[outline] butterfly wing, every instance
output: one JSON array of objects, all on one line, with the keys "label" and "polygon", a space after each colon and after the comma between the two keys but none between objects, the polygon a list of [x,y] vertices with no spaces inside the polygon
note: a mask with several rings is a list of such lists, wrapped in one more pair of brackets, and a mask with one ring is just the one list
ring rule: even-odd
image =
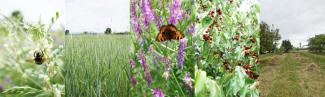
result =
[{"label": "butterfly wing", "polygon": [[180,39],[184,38],[184,34],[182,32],[178,31],[176,31],[172,39],[176,40],[180,40]]},{"label": "butterfly wing", "polygon": [[177,27],[172,24],[169,24],[171,25],[167,25],[169,26],[171,31],[172,31],[173,35],[172,33],[171,39],[178,40],[182,39],[183,37],[184,39],[184,34],[176,28]]},{"label": "butterfly wing", "polygon": [[164,26],[160,27],[160,31],[156,37],[156,41],[160,42],[166,40],[164,36],[165,31],[166,33],[167,27],[166,25],[162,25]]}]

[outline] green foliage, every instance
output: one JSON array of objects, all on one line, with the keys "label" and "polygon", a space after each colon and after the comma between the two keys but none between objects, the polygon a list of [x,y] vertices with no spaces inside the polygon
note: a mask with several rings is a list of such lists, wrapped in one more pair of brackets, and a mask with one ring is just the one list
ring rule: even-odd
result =
[{"label": "green foliage", "polygon": [[315,35],[315,36],[309,39],[308,38],[308,42],[309,50],[313,52],[320,52],[321,53],[324,49],[325,51],[325,34],[318,34],[320,35]]},{"label": "green foliage", "polygon": [[283,52],[288,53],[291,49],[292,51],[293,47],[290,41],[288,40],[283,40],[281,46],[281,48],[285,51]]},{"label": "green foliage", "polygon": [[[237,97],[235,96],[245,97],[249,96],[256,97],[260,95],[256,87],[257,82],[255,81],[256,77],[259,72],[258,63],[258,53],[260,49],[259,34],[259,4],[255,1],[248,2],[248,0],[235,0],[226,2],[221,0],[212,1],[208,0],[199,0],[197,10],[198,22],[196,31],[195,42],[194,42],[196,49],[194,50],[196,55],[194,58],[197,68],[195,78],[195,95],[198,97]],[[205,37],[212,37],[211,41]],[[247,9],[244,6],[252,6]]]},{"label": "green foliage", "polygon": [[129,72],[127,68],[129,68],[128,62],[130,50],[130,45],[129,36],[123,35],[104,35],[100,36],[96,35],[73,35],[65,37],[65,54],[64,58],[65,66],[64,68],[66,69],[65,74],[66,96],[71,97],[95,97],[93,96],[102,97],[129,97],[129,90],[130,86],[128,80],[128,74]]},{"label": "green foliage", "polygon": [[260,44],[261,48],[260,51],[262,54],[267,52],[271,53],[269,52],[275,52],[277,48],[278,42],[281,38],[281,37],[279,33],[279,29],[275,29],[271,28],[270,27],[267,23],[263,22],[260,25]]},{"label": "green foliage", "polygon": [[[0,41],[1,42],[0,49],[1,54],[0,57],[0,77],[5,79],[0,81],[0,85],[4,82],[6,83],[4,86],[5,90],[0,94],[6,97],[14,97],[31,96],[35,97],[40,96],[42,97],[47,96],[56,96],[54,97],[64,96],[64,80],[62,66],[63,68],[63,62],[61,58],[63,54],[63,46],[59,44],[56,44],[49,30],[51,26],[47,27],[40,21],[37,23],[29,23],[22,21],[23,17],[19,11],[14,11],[11,17],[3,16],[5,20],[1,20],[0,29],[1,27],[0,34],[1,32]],[[36,50],[42,50],[47,57],[47,61],[40,65],[35,64],[33,55]],[[53,22],[48,25],[53,25],[59,16],[57,15],[53,18]]]}]

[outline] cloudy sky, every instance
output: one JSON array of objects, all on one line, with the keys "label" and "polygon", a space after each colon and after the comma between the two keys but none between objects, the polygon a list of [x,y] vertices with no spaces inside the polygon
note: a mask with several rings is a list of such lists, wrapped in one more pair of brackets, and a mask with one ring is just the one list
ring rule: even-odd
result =
[{"label": "cloudy sky", "polygon": [[94,31],[95,32],[104,32],[107,27],[111,27],[114,32],[129,31],[129,12],[130,14],[129,7],[129,0],[0,0],[0,13],[9,16],[12,12],[16,10],[20,10],[23,14],[26,21],[33,22],[37,22],[41,18],[45,24],[49,24],[51,17],[55,15],[55,12],[60,12],[62,16],[56,24],[56,27],[60,27],[64,26],[72,32]]},{"label": "cloudy sky", "polygon": [[[61,13],[61,16],[56,23],[54,29],[59,27],[62,28],[65,23],[64,22],[64,16],[65,14],[63,12],[64,4],[64,0],[0,0],[0,14],[3,14],[7,16],[10,16],[13,11],[17,10],[21,11],[21,12],[24,16],[25,21],[32,22],[38,22],[40,18],[41,19],[43,23],[48,24],[50,23],[52,15],[53,16],[55,16],[56,11],[57,12]],[[3,18],[2,15],[0,18]]]},{"label": "cloudy sky", "polygon": [[266,22],[269,24],[274,24],[274,27],[279,28],[282,39],[289,39],[292,43],[294,46],[298,46],[300,42],[304,45],[308,44],[307,39],[314,36],[316,34],[318,34],[325,33],[325,0],[260,0],[261,10],[260,17],[261,15],[261,20]]},{"label": "cloudy sky", "polygon": [[93,31],[98,32],[104,32],[107,27],[111,27],[113,32],[129,31],[130,20],[129,1],[130,0],[66,0],[66,6],[65,10],[66,16],[66,28],[70,30],[72,32]]}]

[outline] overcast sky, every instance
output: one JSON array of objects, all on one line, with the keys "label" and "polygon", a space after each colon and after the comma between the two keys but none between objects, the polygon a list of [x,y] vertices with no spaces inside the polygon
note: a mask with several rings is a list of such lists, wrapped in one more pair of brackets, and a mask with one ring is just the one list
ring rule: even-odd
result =
[{"label": "overcast sky", "polygon": [[271,25],[272,24],[274,24],[274,27],[279,28],[282,39],[289,39],[292,43],[294,46],[298,46],[300,42],[304,45],[308,44],[307,39],[317,34],[325,33],[325,0],[259,0],[260,2],[261,8],[261,12],[260,14],[261,20],[266,22]]},{"label": "overcast sky", "polygon": [[66,28],[70,30],[70,32],[94,31],[97,32],[104,32],[107,27],[111,27],[113,32],[129,31],[130,20],[129,1],[130,0],[66,0],[66,6],[65,13],[67,13],[66,18]]},{"label": "overcast sky", "polygon": [[[61,12],[63,12],[64,4],[64,0],[0,0],[0,14],[3,14],[7,16],[10,16],[13,11],[17,10],[21,11],[21,12],[24,16],[25,21],[32,22],[38,22],[40,18],[42,19],[43,23],[48,24],[50,23],[52,15],[53,16],[55,16],[56,11],[57,12],[61,13],[61,17],[59,19],[56,23],[54,29],[60,27],[61,29],[64,25],[64,13]],[[3,18],[1,15],[0,18]]]},{"label": "overcast sky", "polygon": [[0,0],[0,13],[4,14],[8,16],[15,10],[19,10],[23,13],[25,21],[36,22],[41,18],[47,25],[50,21],[52,16],[54,16],[56,11],[61,12],[62,16],[56,24],[56,27],[61,27],[65,25],[65,28],[69,29],[71,33],[76,32],[90,31],[99,32],[104,32],[107,27],[111,27],[113,32],[120,32],[129,31],[130,21],[129,0]]}]

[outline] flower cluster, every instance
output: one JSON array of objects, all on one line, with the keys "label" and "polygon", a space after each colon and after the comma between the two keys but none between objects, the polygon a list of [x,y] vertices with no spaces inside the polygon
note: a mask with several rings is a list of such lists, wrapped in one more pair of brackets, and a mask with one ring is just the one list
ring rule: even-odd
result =
[{"label": "flower cluster", "polygon": [[[169,95],[176,95],[188,96],[194,92],[190,90],[194,88],[183,88],[186,87],[192,87],[192,79],[188,71],[193,70],[193,68],[189,66],[194,64],[186,64],[188,54],[187,54],[188,40],[191,39],[194,34],[195,25],[194,22],[195,21],[194,17],[190,17],[193,13],[184,13],[187,11],[192,9],[190,8],[182,8],[182,1],[180,0],[157,1],[145,0],[131,0],[131,22],[132,30],[131,30],[134,46],[134,52],[131,57],[130,62],[131,72],[129,78],[132,85],[132,95],[137,96],[143,95],[144,92],[146,96],[147,95],[152,95],[155,97],[161,97]],[[172,24],[176,26],[179,31],[184,34],[184,38],[177,40],[173,40],[169,41],[161,42],[154,41],[162,25],[167,25]],[[175,86],[177,88],[168,88],[171,86]],[[190,3],[195,3],[193,1],[189,2]]]}]

